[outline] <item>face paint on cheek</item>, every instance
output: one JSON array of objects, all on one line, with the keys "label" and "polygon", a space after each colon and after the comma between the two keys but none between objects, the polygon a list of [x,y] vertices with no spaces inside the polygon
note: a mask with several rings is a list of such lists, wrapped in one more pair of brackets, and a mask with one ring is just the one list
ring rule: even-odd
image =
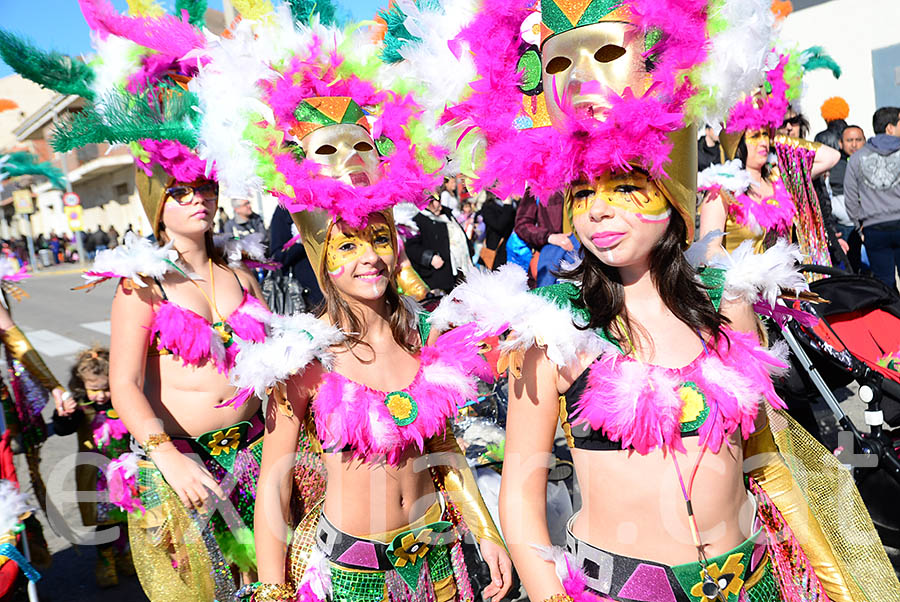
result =
[{"label": "face paint on cheek", "polygon": [[338,277],[343,273],[343,269],[345,265],[362,257],[365,252],[367,242],[356,236],[348,236],[343,234],[339,234],[329,239],[326,249],[326,270],[334,277]]}]

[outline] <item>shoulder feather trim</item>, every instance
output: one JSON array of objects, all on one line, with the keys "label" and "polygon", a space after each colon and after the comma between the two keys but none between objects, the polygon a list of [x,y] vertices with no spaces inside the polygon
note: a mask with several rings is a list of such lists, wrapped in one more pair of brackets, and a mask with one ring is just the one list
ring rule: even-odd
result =
[{"label": "shoulder feather trim", "polygon": [[266,390],[286,381],[293,375],[302,373],[309,364],[318,359],[328,370],[334,361],[330,347],[341,342],[344,337],[339,329],[305,313],[288,316],[273,314],[268,317],[269,334],[263,343],[243,342],[230,376],[232,384],[244,393],[251,391],[263,400],[266,396]]},{"label": "shoulder feather trim", "polygon": [[141,278],[161,278],[170,271],[182,271],[177,262],[178,256],[171,241],[162,247],[129,231],[125,236],[124,244],[112,249],[99,252],[91,269],[82,274],[90,287],[111,278],[129,278],[138,286],[142,287],[147,285]]},{"label": "shoulder feather trim", "polygon": [[753,241],[744,241],[732,254],[724,253],[718,255],[709,261],[709,267],[725,269],[724,298],[728,300],[741,300],[751,304],[761,301],[773,308],[777,298],[783,288],[798,292],[808,290],[808,284],[797,266],[801,261],[802,255],[798,247],[782,239],[763,253],[754,253]]},{"label": "shoulder feather trim", "polygon": [[457,287],[442,301],[430,318],[432,326],[442,331],[474,320],[485,331],[503,330],[505,325],[511,331],[506,340],[501,342],[500,348],[502,352],[523,351],[536,345],[545,349],[549,359],[560,367],[573,365],[581,353],[592,353],[598,355],[611,346],[593,331],[579,329],[580,318],[551,300],[529,292],[526,274],[519,266],[508,264],[493,272],[478,270],[470,272],[466,282]]},{"label": "shoulder feather trim", "polygon": [[269,263],[266,253],[266,249],[263,243],[264,232],[257,232],[242,238],[234,238],[224,234],[219,234],[214,237],[215,246],[221,250],[230,268],[242,267],[244,261],[248,260],[258,265],[265,265]]}]

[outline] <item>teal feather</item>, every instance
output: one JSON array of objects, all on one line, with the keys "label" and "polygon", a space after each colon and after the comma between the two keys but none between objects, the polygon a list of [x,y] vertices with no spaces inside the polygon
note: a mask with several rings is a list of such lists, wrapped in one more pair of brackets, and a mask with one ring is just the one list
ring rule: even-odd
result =
[{"label": "teal feather", "polygon": [[825,51],[823,47],[819,46],[814,46],[807,49],[802,53],[803,61],[803,67],[805,71],[809,71],[817,69],[829,69],[833,74],[835,78],[841,78],[842,70],[838,63],[829,55]]},{"label": "teal feather", "polygon": [[[387,27],[384,39],[384,44],[381,54],[382,60],[387,63],[396,63],[402,61],[401,49],[410,43],[421,42],[420,38],[411,34],[405,26],[407,16],[399,6],[393,5],[387,9],[379,11],[378,15],[386,22]],[[416,0],[416,6],[421,10],[437,10],[441,5],[439,0]]]},{"label": "teal feather", "polygon": [[[194,94],[177,88],[149,88],[138,96],[122,91],[114,91],[104,96],[100,105],[92,104],[77,113],[68,121],[57,126],[52,139],[52,147],[60,153],[92,143],[127,143],[146,139],[161,140],[175,140],[192,149],[198,144],[198,127],[199,113],[195,108],[200,104]],[[161,94],[166,98],[164,103],[159,100]]]},{"label": "teal feather", "polygon": [[207,7],[207,0],[176,0],[174,15],[180,19],[183,11],[186,10],[188,14],[188,19],[190,24],[201,28],[205,25],[205,15]]},{"label": "teal feather", "polygon": [[314,14],[318,15],[321,23],[325,25],[339,25],[346,20],[340,7],[331,0],[285,0],[290,8],[294,21],[305,25],[309,25]]},{"label": "teal feather", "polygon": [[88,65],[67,55],[54,51],[43,51],[22,37],[4,30],[0,30],[0,57],[14,70],[24,77],[35,82],[44,87],[66,95],[73,94],[89,99],[93,98],[94,94],[90,87],[95,77],[93,69]]},{"label": "teal feather", "polygon": [[49,162],[37,162],[35,156],[27,152],[14,152],[6,155],[0,155],[0,173],[5,177],[14,177],[26,175],[37,175],[47,177],[55,188],[65,190],[66,186],[66,180],[61,170]]}]

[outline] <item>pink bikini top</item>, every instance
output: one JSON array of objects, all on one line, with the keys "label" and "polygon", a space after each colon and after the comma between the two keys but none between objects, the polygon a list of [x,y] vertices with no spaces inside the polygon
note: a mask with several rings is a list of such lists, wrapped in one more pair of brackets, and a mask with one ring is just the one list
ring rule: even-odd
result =
[{"label": "pink bikini top", "polygon": [[150,328],[151,334],[150,351],[160,355],[170,354],[181,359],[184,365],[198,366],[208,361],[212,361],[220,373],[227,374],[232,370],[239,349],[239,339],[259,343],[266,339],[266,318],[270,314],[263,304],[241,287],[243,298],[238,307],[222,322],[209,322],[204,316],[169,301],[160,281],[156,280],[164,298],[156,308]]},{"label": "pink bikini top", "polygon": [[796,211],[795,203],[780,178],[776,178],[773,182],[773,195],[760,199],[755,198],[745,192],[736,195],[735,202],[729,206],[729,210],[738,224],[745,226],[757,233],[769,231],[775,231],[781,234],[787,234],[790,230]]}]

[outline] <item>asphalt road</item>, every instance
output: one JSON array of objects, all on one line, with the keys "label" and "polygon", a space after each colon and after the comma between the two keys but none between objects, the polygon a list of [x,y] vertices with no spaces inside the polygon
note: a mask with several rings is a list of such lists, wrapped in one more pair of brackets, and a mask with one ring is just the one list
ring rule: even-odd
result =
[{"label": "asphalt road", "polygon": [[[146,601],[136,577],[123,577],[117,587],[102,590],[96,587],[94,576],[95,550],[93,546],[77,544],[94,529],[83,527],[75,499],[74,460],[77,444],[75,435],[65,437],[51,436],[42,448],[41,472],[48,490],[50,513],[57,516],[51,521],[39,513],[53,558],[52,566],[43,572],[37,586],[40,600],[56,602],[93,601],[137,602]],[[11,312],[14,320],[42,355],[49,368],[64,385],[68,382],[70,370],[78,351],[95,343],[109,345],[108,327],[109,311],[115,285],[111,281],[89,292],[69,290],[83,282],[78,271],[68,265],[40,273],[21,284],[30,297],[20,302],[12,301]],[[22,455],[16,456],[17,471],[22,484],[31,489]],[[53,408],[51,402],[44,410],[45,419],[49,422]],[[16,600],[26,600],[24,594]]]}]

